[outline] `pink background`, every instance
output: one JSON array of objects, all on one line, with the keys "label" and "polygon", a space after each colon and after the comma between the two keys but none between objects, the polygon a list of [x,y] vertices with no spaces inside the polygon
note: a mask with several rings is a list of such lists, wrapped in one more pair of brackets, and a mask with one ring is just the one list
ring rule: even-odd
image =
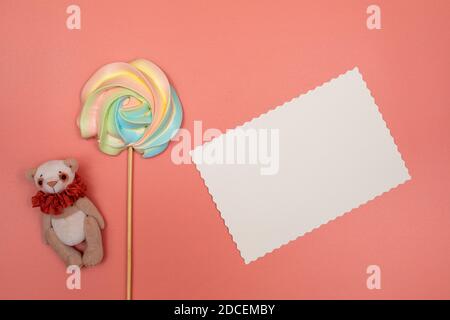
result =
[{"label": "pink background", "polygon": [[[0,298],[123,299],[125,294],[126,153],[111,158],[99,152],[95,142],[82,140],[75,124],[81,87],[95,69],[106,63],[143,57],[154,61],[166,71],[178,91],[185,110],[184,127],[192,131],[194,120],[202,120],[205,128],[232,128],[358,65],[369,86],[409,168],[413,180],[249,265],[244,264],[194,165],[175,166],[170,159],[170,150],[154,159],[135,158],[134,295],[137,299],[186,298],[284,298],[288,299],[331,298],[450,298],[450,121],[449,80],[450,1],[377,1],[382,13],[382,30],[367,30],[366,25],[366,8],[372,1],[200,1],[2,1],[0,5],[0,83],[2,94],[0,133],[2,149],[0,248]],[[47,160],[74,156],[81,162],[81,173],[88,183],[88,193],[106,217],[108,227],[104,233],[106,258],[100,266],[82,271],[82,290],[67,290],[65,268],[49,247],[41,244],[38,209],[31,209],[30,200],[36,189],[24,178],[24,170]],[[82,30],[66,29],[66,7],[73,2],[81,7]],[[380,265],[382,272],[382,290],[368,290],[366,268],[372,264]]]}]

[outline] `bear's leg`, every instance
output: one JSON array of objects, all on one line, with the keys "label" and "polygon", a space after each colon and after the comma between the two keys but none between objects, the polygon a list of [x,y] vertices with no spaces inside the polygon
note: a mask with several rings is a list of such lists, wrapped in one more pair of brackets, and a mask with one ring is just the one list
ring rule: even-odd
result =
[{"label": "bear's leg", "polygon": [[100,228],[94,217],[88,216],[85,220],[85,226],[86,242],[87,246],[84,252],[83,257],[83,264],[86,266],[93,266],[97,264],[101,261],[103,257],[103,253],[102,238]]},{"label": "bear's leg", "polygon": [[67,266],[72,265],[82,266],[82,260],[80,252],[73,248],[64,244],[57,236],[53,228],[49,228],[46,233],[46,238],[48,243],[58,255],[65,263]]}]

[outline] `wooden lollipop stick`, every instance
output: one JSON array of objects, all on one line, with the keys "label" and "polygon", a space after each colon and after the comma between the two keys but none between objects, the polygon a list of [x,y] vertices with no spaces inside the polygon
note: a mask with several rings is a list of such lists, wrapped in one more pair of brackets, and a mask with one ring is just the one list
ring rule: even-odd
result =
[{"label": "wooden lollipop stick", "polygon": [[133,148],[128,146],[128,161],[127,174],[128,178],[127,197],[127,300],[132,300],[132,187],[133,165]]}]

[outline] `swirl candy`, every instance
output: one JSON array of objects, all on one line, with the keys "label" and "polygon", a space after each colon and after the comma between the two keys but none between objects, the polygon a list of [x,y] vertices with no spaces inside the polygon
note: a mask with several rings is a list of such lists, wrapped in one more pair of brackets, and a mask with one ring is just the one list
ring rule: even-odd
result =
[{"label": "swirl candy", "polygon": [[118,62],[105,65],[95,72],[82,89],[81,95],[82,109],[78,120],[78,124],[83,138],[97,137],[100,150],[108,155],[118,155],[123,149],[128,149],[127,220],[127,286],[126,295],[127,299],[132,299],[132,202],[133,150],[142,154],[144,158],[153,157],[166,149],[170,140],[176,133],[181,125],[182,117],[182,107],[177,95],[164,73],[160,68],[151,62],[143,59],[139,59],[128,63]]},{"label": "swirl candy", "polygon": [[97,136],[100,150],[108,155],[117,155],[123,150],[130,147],[142,154],[144,158],[153,157],[166,149],[170,140],[176,133],[181,125],[182,117],[182,108],[178,97],[163,71],[149,60],[139,59],[129,63],[117,62],[105,65],[95,72],[85,85],[81,94],[82,110],[78,120],[79,127],[83,138],[89,138]]}]

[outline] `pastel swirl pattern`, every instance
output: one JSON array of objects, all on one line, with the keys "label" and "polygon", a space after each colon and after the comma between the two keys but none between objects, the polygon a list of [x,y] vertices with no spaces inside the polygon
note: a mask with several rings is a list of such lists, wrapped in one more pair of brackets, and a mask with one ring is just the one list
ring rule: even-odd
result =
[{"label": "pastel swirl pattern", "polygon": [[183,115],[181,103],[174,89],[170,84],[164,72],[152,62],[142,59],[138,59],[129,63],[117,62],[105,65],[95,72],[82,89],[81,97],[82,109],[78,119],[78,124],[83,138],[97,137],[100,150],[109,155],[116,155],[131,146],[145,158],[153,157],[165,150],[171,139],[177,132],[180,127]]}]

